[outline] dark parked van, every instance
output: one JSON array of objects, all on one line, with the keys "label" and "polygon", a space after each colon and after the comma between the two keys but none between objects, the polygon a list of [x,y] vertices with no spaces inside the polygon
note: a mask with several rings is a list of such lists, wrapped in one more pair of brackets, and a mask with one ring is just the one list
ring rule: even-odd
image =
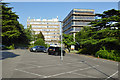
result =
[{"label": "dark parked van", "polygon": [[[55,55],[56,56],[61,55],[61,47],[52,47],[52,46],[48,48],[48,55]],[[65,52],[66,51],[62,50],[63,56],[65,56]]]}]

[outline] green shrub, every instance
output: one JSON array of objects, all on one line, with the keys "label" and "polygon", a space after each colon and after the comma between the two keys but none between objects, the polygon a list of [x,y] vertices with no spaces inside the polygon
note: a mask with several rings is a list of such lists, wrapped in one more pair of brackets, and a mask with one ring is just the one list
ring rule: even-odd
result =
[{"label": "green shrub", "polygon": [[28,47],[31,48],[35,46],[42,46],[46,47],[46,48],[50,46],[51,45],[45,44],[45,41],[41,38],[39,39],[37,39],[34,44],[32,44]]},{"label": "green shrub", "polygon": [[14,44],[13,44],[8,47],[5,48],[9,49],[15,49]]},{"label": "green shrub", "polygon": [[35,46],[33,45],[35,44],[31,44],[29,47],[29,49]]},{"label": "green shrub", "polygon": [[120,56],[117,54],[120,54],[120,53],[116,53],[119,51],[114,50],[110,50],[110,51],[105,49],[105,47],[102,48],[104,49],[100,49],[100,50],[96,52],[95,56],[97,57],[100,56],[98,57],[108,59],[116,61],[120,61]]},{"label": "green shrub", "polygon": [[44,40],[40,38],[41,39],[37,39],[34,44],[34,46],[39,46],[37,45],[42,46],[43,46],[47,47],[47,43],[46,45]]},{"label": "green shrub", "polygon": [[119,61],[120,63],[120,57],[116,57],[116,61]]},{"label": "green shrub", "polygon": [[102,58],[107,58],[107,54],[108,52],[104,50],[99,50],[95,55],[97,58],[98,56]]},{"label": "green shrub", "polygon": [[88,52],[86,48],[81,48],[83,49],[79,49],[78,53],[81,54],[87,54]]},{"label": "green shrub", "polygon": [[83,49],[79,49],[78,54],[80,54],[81,53]]}]

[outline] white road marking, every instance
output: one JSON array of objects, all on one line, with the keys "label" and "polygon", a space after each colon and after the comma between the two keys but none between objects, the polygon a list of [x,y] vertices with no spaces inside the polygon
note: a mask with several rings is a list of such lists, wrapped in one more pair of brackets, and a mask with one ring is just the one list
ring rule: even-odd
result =
[{"label": "white road marking", "polygon": [[117,64],[117,62],[109,60],[101,58],[95,58],[92,60],[97,60],[101,61],[105,63],[113,64],[113,62],[116,62],[114,64]]},{"label": "white road marking", "polygon": [[48,78],[58,76],[64,74],[71,73],[77,71],[89,69],[93,67],[100,66],[98,65],[90,67],[87,68],[79,69],[78,69],[71,71],[61,73],[48,76],[46,77]]},{"label": "white road marking", "polygon": [[37,61],[26,61],[29,62],[39,62]]},{"label": "white road marking", "polygon": [[97,77],[85,75],[76,73],[70,73],[73,74],[79,75],[92,78],[97,78]]},{"label": "white road marking", "polygon": [[39,67],[44,67],[42,66],[30,64],[25,64],[28,65]]},{"label": "white road marking", "polygon": [[117,67],[119,65],[117,62]]},{"label": "white road marking", "polygon": [[30,74],[38,76],[41,76],[46,77],[44,75],[40,75],[35,73],[29,72],[22,70],[18,69],[14,69],[18,71],[19,71]]},{"label": "white road marking", "polygon": [[[53,65],[41,66],[42,67],[50,67],[60,65],[64,65],[64,64],[55,64],[57,65]],[[73,63],[65,63],[65,65],[67,64],[75,64]],[[78,63],[83,63],[81,62],[75,62]]]},{"label": "white road marking", "polygon": [[70,63],[65,63],[68,64],[72,64]]},{"label": "white road marking", "polygon": [[115,73],[108,77],[106,77],[108,78],[104,80],[106,80],[110,78],[118,73],[118,71],[115,72]]},{"label": "white road marking", "polygon": [[55,75],[51,75],[46,77],[47,78],[58,76],[64,74],[66,74],[66,72],[62,73],[56,74]]},{"label": "white road marking", "polygon": [[38,67],[42,67],[43,66],[35,65],[27,63],[19,62],[15,62],[17,63],[21,63],[22,64],[34,66]]},{"label": "white road marking", "polygon": [[[40,68],[45,67],[43,68],[47,67],[50,67],[60,65],[64,65],[62,64],[50,65],[45,66],[41,66],[29,64],[26,65],[31,65],[36,67],[32,67],[19,68],[20,69],[27,69],[36,68],[37,67]],[[74,64],[72,63],[65,63],[65,65],[68,64]],[[76,62],[79,63],[83,63],[81,62]]]},{"label": "white road marking", "polygon": [[[28,65],[35,66],[35,67],[23,68],[18,68],[21,69],[28,69],[37,67],[40,68],[45,67],[43,68],[47,67],[50,67],[60,65],[64,65],[64,64],[62,64],[50,65],[43,66],[35,65],[27,63],[26,65]],[[65,65],[67,64],[76,64],[74,63],[65,63]],[[19,63],[25,64],[26,63],[18,62]],[[75,62],[78,63],[83,63],[81,62]]]},{"label": "white road marking", "polygon": [[34,67],[27,67],[23,68],[18,68],[21,69],[27,69],[36,68]]},{"label": "white road marking", "polygon": [[100,66],[98,65],[94,66],[81,69],[79,69],[67,72],[68,73],[76,72],[76,71],[89,69],[93,67]]}]

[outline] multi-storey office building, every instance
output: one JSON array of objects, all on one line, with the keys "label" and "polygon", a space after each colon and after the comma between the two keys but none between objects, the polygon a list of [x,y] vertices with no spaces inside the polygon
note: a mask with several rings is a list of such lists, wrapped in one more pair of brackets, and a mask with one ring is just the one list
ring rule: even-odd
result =
[{"label": "multi-storey office building", "polygon": [[39,19],[32,19],[28,18],[27,21],[27,26],[28,28],[31,24],[32,30],[36,33],[34,34],[39,34],[40,32],[41,31],[44,36],[45,40],[45,43],[50,44],[58,44],[59,46],[59,43],[58,43],[60,39],[59,40],[60,36],[60,24],[58,20],[58,18],[51,19],[47,20],[49,19],[41,19],[43,20]]},{"label": "multi-storey office building", "polygon": [[95,16],[94,11],[93,9],[73,9],[66,17],[63,21],[63,25],[62,30],[63,28],[63,33],[68,34],[73,34],[75,38],[75,33],[80,31],[81,30],[83,26],[91,26],[87,24],[91,23],[90,22],[95,20]]}]

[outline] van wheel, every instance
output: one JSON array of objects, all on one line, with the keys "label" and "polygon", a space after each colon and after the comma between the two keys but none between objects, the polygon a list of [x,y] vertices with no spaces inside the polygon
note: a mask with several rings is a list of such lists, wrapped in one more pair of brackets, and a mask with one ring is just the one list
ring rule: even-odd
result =
[{"label": "van wheel", "polygon": [[58,52],[57,53],[56,51],[55,56],[58,56]]},{"label": "van wheel", "polygon": [[48,55],[51,55],[49,52]]},{"label": "van wheel", "polygon": [[65,56],[65,53],[62,55]]},{"label": "van wheel", "polygon": [[38,52],[36,49],[35,52]]}]

